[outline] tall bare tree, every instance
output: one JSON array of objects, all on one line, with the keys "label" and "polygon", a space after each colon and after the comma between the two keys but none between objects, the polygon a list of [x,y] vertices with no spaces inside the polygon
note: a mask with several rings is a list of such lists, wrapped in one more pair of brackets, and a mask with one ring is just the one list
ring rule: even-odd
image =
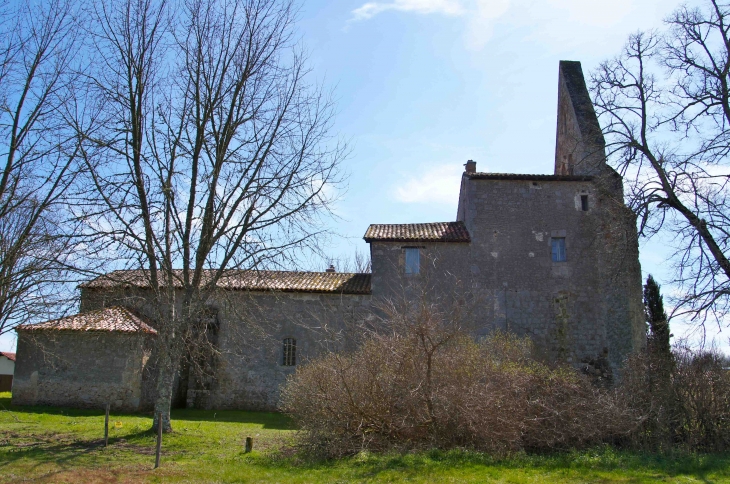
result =
[{"label": "tall bare tree", "polygon": [[0,5],[0,291],[0,334],[11,330],[16,324],[47,315],[67,276],[72,250],[74,228],[66,223],[68,211],[63,197],[77,174],[76,166],[78,142],[67,121],[74,104],[74,81],[78,74],[74,64],[79,47],[76,10],[73,3],[65,0],[50,0],[46,2],[24,2]]},{"label": "tall bare tree", "polygon": [[184,337],[206,313],[206,302],[232,272],[239,269],[260,269],[275,266],[305,249],[316,247],[318,236],[325,233],[323,219],[342,179],[337,168],[347,148],[330,135],[334,104],[320,86],[309,83],[305,59],[293,38],[296,9],[291,0],[189,0],[177,3],[164,0],[126,0],[109,5],[100,2],[92,12],[97,26],[92,38],[100,64],[92,80],[99,104],[96,128],[89,135],[83,152],[96,198],[85,207],[85,218],[122,265],[143,269],[158,311],[158,343],[156,414],[161,411],[163,429],[170,430],[169,414],[175,374],[182,356]]},{"label": "tall bare tree", "polygon": [[702,323],[714,316],[719,322],[727,313],[730,301],[730,262],[728,258],[730,227],[730,207],[728,203],[728,182],[730,178],[730,5],[716,0],[706,0],[701,7],[682,6],[666,20],[664,30],[634,33],[619,56],[603,63],[592,75],[592,91],[597,112],[603,124],[609,158],[629,183],[628,194],[630,205],[639,217],[641,235],[650,236],[660,231],[670,234],[676,250],[673,258],[681,295],[675,299],[674,315],[685,314]]}]

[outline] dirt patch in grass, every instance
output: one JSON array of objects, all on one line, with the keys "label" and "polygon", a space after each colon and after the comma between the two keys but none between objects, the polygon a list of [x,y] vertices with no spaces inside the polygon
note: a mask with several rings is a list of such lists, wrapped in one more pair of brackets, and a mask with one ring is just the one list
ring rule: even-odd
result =
[{"label": "dirt patch in grass", "polygon": [[105,484],[109,483],[128,484],[153,481],[164,476],[168,480],[176,481],[184,479],[184,473],[167,469],[143,469],[141,465],[136,468],[123,468],[111,470],[97,469],[81,469],[77,468],[51,472],[29,479],[25,479],[19,476],[14,482],[24,482],[66,484],[76,484],[80,483],[89,484]]}]

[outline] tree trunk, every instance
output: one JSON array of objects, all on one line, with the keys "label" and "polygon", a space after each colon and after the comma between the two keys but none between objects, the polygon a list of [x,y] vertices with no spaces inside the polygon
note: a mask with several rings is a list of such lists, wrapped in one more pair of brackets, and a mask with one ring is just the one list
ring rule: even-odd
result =
[{"label": "tree trunk", "polygon": [[153,426],[153,430],[157,432],[159,416],[162,418],[162,430],[167,433],[172,432],[172,428],[170,418],[170,414],[175,375],[177,370],[177,360],[179,359],[172,356],[168,348],[164,348],[159,354],[158,368],[158,372],[156,384],[156,391]]}]

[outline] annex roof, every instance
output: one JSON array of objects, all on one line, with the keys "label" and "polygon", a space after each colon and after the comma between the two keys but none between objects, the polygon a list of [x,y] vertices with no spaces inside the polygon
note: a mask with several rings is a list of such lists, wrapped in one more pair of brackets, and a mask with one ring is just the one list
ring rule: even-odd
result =
[{"label": "annex roof", "polygon": [[376,241],[430,242],[470,242],[470,235],[466,227],[463,222],[458,221],[456,222],[443,222],[412,224],[374,224],[369,226],[364,236],[366,242]]},{"label": "annex roof", "polygon": [[8,352],[0,352],[0,356],[3,356],[12,361],[16,361],[16,353]]},{"label": "annex roof", "polygon": [[148,323],[146,319],[127,308],[116,306],[78,314],[42,323],[21,325],[16,327],[17,330],[24,331],[54,330],[59,331],[101,331],[131,333],[140,333],[157,334],[156,330]]},{"label": "annex roof", "polygon": [[[370,294],[371,290],[370,281],[370,274],[361,273],[314,272],[233,270],[225,273],[218,283],[218,287],[237,290],[324,293],[351,294]],[[82,288],[93,288],[133,287],[144,288],[149,287],[149,280],[148,271],[138,270],[119,270],[96,278],[81,285]],[[182,271],[177,269],[174,273],[176,287],[181,287]],[[211,276],[213,271],[206,271],[206,276]]]},{"label": "annex roof", "polygon": [[469,177],[469,179],[484,180],[515,180],[538,181],[593,181],[593,176],[568,175],[531,174],[492,173],[486,172],[475,172],[471,173],[465,172],[465,176]]}]

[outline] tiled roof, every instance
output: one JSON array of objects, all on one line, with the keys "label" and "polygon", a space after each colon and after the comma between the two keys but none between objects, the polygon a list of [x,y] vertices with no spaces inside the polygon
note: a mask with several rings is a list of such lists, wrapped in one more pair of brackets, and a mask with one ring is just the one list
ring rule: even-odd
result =
[{"label": "tiled roof", "polygon": [[[370,274],[363,273],[273,271],[233,270],[226,273],[218,282],[218,287],[237,290],[328,293],[349,294],[370,294]],[[137,287],[142,288],[149,287],[148,272],[140,270],[131,270],[127,271],[115,271],[99,277],[80,286],[86,288]],[[182,287],[179,281],[183,271],[175,270],[176,287]],[[211,275],[210,271],[205,275]]]},{"label": "tiled roof", "polygon": [[143,317],[124,307],[111,307],[78,314],[63,318],[42,323],[21,325],[16,327],[17,330],[31,331],[44,330],[71,331],[111,331],[129,333],[134,333],[138,332],[156,334],[156,330]]},{"label": "tiled roof", "polygon": [[434,223],[408,224],[376,224],[370,225],[365,234],[364,238],[367,242],[374,241],[401,241],[424,242],[470,242],[470,236],[466,227],[463,222],[438,222]]},{"label": "tiled roof", "polygon": [[8,352],[0,352],[0,356],[4,356],[10,360],[12,361],[16,361],[16,353]]},{"label": "tiled roof", "polygon": [[594,177],[590,176],[568,175],[527,174],[494,173],[482,172],[475,172],[473,173],[465,173],[470,179],[499,180],[516,180],[539,181],[592,181]]}]

